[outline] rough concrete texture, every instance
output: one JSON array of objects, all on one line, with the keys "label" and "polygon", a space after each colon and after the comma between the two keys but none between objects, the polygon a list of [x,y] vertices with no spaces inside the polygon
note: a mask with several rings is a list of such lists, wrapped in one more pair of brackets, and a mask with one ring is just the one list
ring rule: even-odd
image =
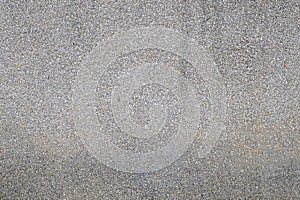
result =
[{"label": "rough concrete texture", "polygon": [[[300,5],[299,1],[123,1],[8,1],[0,0],[0,199],[225,199],[300,199],[300,136],[299,132],[300,32]],[[158,30],[156,36],[152,30]]]}]

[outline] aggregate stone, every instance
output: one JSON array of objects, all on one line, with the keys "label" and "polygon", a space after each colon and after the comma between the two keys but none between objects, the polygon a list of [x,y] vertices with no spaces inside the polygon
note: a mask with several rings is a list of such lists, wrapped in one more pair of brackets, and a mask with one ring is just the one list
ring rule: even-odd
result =
[{"label": "aggregate stone", "polygon": [[[300,27],[300,5],[297,1],[137,1],[0,1],[0,199],[204,199],[300,199],[300,140],[299,127]],[[124,92],[130,99],[128,106],[130,123],[117,122],[116,111],[113,115],[115,91],[129,81],[148,80],[148,76],[159,77],[152,80],[174,80],[174,85],[182,80],[184,86],[190,84],[195,88],[195,101],[200,115],[197,135],[189,148],[172,163],[158,170],[136,173],[114,169],[94,155],[79,135],[73,110],[74,98],[74,85],[86,60],[103,41],[107,41],[119,33],[146,27],[164,27],[191,39],[204,48],[211,57],[224,84],[226,100],[225,128],[215,144],[210,149],[205,132],[211,125],[209,118],[216,104],[211,103],[213,95],[208,78],[197,72],[198,68],[175,52],[147,47],[116,56],[111,64],[105,67],[107,73],[99,74],[95,94],[97,105],[93,105],[100,125],[107,125],[108,134],[113,136],[110,142],[127,152],[144,154],[164,147],[174,136],[185,121],[182,111],[185,107],[182,100],[190,90],[181,90],[177,94],[173,90],[158,83],[142,84],[130,94]],[[138,127],[158,127],[162,123],[165,128],[160,133],[153,136],[151,132],[139,135],[126,131]],[[147,63],[155,69],[147,74],[144,68],[134,76],[129,75],[140,67],[145,67]],[[187,43],[182,43],[182,49],[192,52]],[[199,155],[201,147],[210,151]],[[167,75],[160,69],[167,68]],[[182,147],[174,146],[173,151]],[[170,39],[169,46],[175,42]]]}]

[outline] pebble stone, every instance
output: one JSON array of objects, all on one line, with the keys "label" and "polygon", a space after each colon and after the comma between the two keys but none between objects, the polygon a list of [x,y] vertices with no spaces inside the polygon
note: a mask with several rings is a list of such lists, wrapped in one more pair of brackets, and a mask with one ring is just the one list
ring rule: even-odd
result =
[{"label": "pebble stone", "polygon": [[[67,1],[0,1],[0,199],[300,199],[300,170],[299,97],[300,67],[300,4],[298,0],[284,1],[259,0],[255,1],[109,1]],[[121,31],[126,31],[144,27],[164,27],[191,38],[211,55],[216,67],[224,82],[226,101],[225,129],[209,152],[203,156],[198,156],[199,147],[204,145],[205,137],[201,132],[210,124],[208,118],[215,105],[210,104],[211,96],[206,78],[197,73],[189,62],[175,53],[159,49],[143,49],[116,57],[98,82],[95,109],[99,123],[104,124],[112,137],[111,143],[129,152],[142,154],[164,147],[176,134],[182,120],[181,97],[170,88],[158,83],[144,84],[129,95],[128,116],[132,123],[155,131],[131,133],[129,125],[120,121],[125,117],[111,117],[119,98],[108,85],[114,82],[121,89],[131,78],[121,78],[132,67],[139,67],[140,63],[151,62],[153,69],[160,63],[167,63],[179,73],[173,76],[196,83],[200,114],[199,132],[190,147],[172,163],[158,170],[139,173],[128,172],[109,167],[91,153],[78,135],[72,109],[74,84],[84,61],[100,42],[108,40]],[[153,76],[160,75],[153,70]]]}]

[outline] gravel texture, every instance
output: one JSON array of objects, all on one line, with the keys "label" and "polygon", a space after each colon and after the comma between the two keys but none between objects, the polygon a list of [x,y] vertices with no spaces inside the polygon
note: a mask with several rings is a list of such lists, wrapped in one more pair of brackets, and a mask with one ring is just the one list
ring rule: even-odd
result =
[{"label": "gravel texture", "polygon": [[[9,1],[0,0],[0,199],[249,199],[300,199],[300,136],[299,132],[300,106],[299,89],[300,75],[300,5],[298,1],[136,1]],[[112,60],[108,65],[101,66],[105,56]],[[139,43],[133,36],[139,29],[144,31],[135,38],[142,38]],[[84,135],[82,130],[94,130],[95,135]],[[179,143],[171,143],[186,134],[186,140],[180,138]],[[100,140],[103,146],[90,145]],[[101,129],[91,125],[94,121],[98,123]],[[182,40],[182,48],[174,48]],[[111,146],[123,150],[113,152]],[[89,88],[95,89],[95,93],[89,94]],[[154,35],[152,30],[157,30],[160,34]],[[194,56],[194,52],[200,52],[201,56]],[[194,124],[195,115],[199,120]],[[194,107],[194,112],[187,112]],[[174,33],[174,37],[167,37]],[[207,73],[211,69],[214,73]]]}]

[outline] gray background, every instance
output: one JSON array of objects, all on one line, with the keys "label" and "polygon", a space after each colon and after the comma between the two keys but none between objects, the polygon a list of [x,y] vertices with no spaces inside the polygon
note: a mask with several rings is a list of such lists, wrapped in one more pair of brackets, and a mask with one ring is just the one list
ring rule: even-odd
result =
[{"label": "gray background", "polygon": [[[300,195],[299,78],[300,17],[298,1],[142,1],[131,1],[1,1],[0,8],[0,198],[58,198],[148,199],[219,199],[244,197],[249,198],[279,198],[298,199]],[[193,157],[192,148],[172,165],[158,172],[139,174],[125,173],[111,169],[101,164],[89,154],[75,134],[74,122],[71,115],[71,87],[82,60],[95,46],[97,42],[113,35],[114,31],[154,25],[164,25],[186,34],[207,48],[214,58],[218,68],[225,81],[228,104],[227,128],[212,151],[203,160]]]}]

